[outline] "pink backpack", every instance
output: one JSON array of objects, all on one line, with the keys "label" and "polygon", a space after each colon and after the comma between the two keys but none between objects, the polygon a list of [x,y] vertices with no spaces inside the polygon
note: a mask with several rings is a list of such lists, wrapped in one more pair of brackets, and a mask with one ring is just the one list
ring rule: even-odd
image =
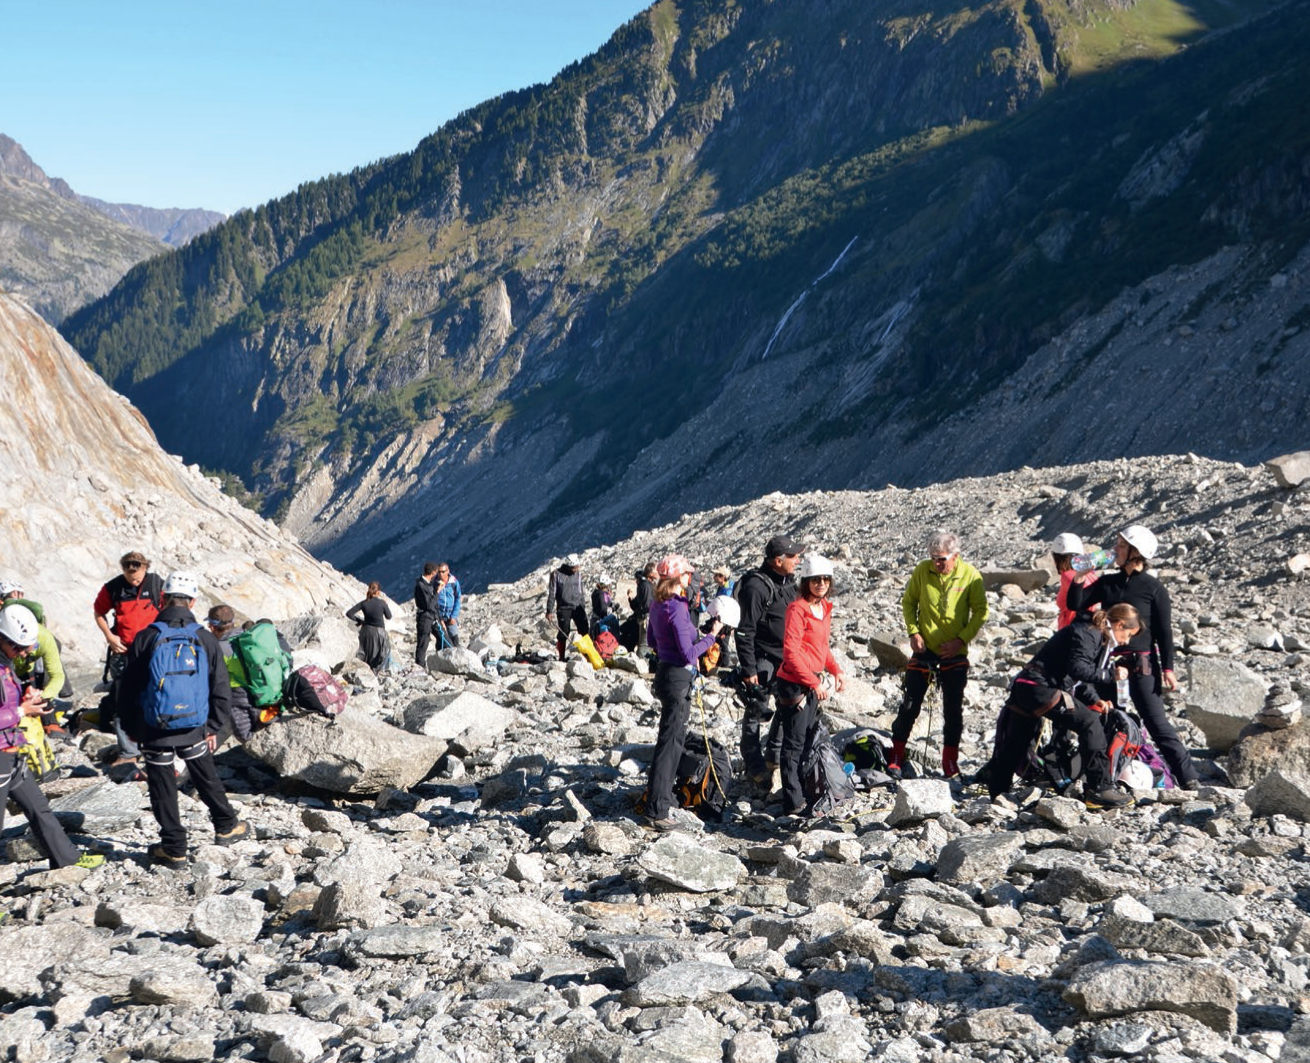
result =
[{"label": "pink backpack", "polygon": [[17,729],[22,717],[21,701],[22,697],[21,687],[9,663],[2,663],[0,667],[0,732],[15,731],[14,735],[4,734],[0,741],[4,746],[15,746],[25,744]]},{"label": "pink backpack", "polygon": [[342,684],[335,677],[318,665],[308,664],[296,670],[292,675],[287,685],[284,704],[289,703],[297,707],[331,717],[342,714],[348,701],[348,693]]}]

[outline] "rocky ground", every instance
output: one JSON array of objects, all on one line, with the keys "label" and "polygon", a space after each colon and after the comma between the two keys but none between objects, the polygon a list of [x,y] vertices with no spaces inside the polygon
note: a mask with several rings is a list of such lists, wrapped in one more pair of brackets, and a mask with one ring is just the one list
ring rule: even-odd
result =
[{"label": "rocky ground", "polygon": [[[837,561],[834,640],[854,679],[831,711],[833,729],[886,722],[899,693],[899,593],[933,526],[955,527],[987,579],[992,617],[974,648],[965,737],[966,770],[980,764],[1009,676],[1052,629],[1053,592],[1040,569],[1044,541],[1067,529],[1102,544],[1130,520],[1153,526],[1164,545],[1157,571],[1173,593],[1183,687],[1171,707],[1203,770],[1201,792],[1154,791],[1112,816],[1033,787],[993,803],[929,777],[857,797],[836,817],[794,828],[775,822],[776,803],[735,793],[728,823],[657,836],[631,815],[655,734],[655,714],[640,666],[594,672],[584,663],[510,664],[511,648],[544,649],[544,570],[469,600],[464,628],[479,653],[434,656],[432,674],[400,668],[377,679],[348,661],[354,634],[338,617],[307,617],[282,623],[302,659],[339,666],[355,693],[341,719],[291,718],[218,759],[256,838],[226,849],[212,846],[202,807],[185,797],[194,861],[186,872],[146,868],[143,850],[155,835],[142,784],[105,782],[96,759],[111,740],[93,734],[60,752],[75,773],[49,787],[74,835],[110,852],[102,869],[45,871],[14,818],[5,831],[0,1056],[25,1063],[59,1060],[485,1061],[818,1061],[1221,1060],[1234,1063],[1310,1058],[1310,879],[1304,860],[1310,801],[1310,732],[1297,721],[1310,641],[1310,586],[1298,575],[1310,543],[1310,491],[1283,487],[1269,470],[1183,457],[1036,470],[918,490],[778,496],[698,514],[584,556],[587,571],[622,577],[673,548],[703,564],[753,565],[767,536],[786,530]],[[696,724],[731,744],[740,714],[728,688],[710,682]],[[404,609],[394,631],[397,662],[413,654]]]}]

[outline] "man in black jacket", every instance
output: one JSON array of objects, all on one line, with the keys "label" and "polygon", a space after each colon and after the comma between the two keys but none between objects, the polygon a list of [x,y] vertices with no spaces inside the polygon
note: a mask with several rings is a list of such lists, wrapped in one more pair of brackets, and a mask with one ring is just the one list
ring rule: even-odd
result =
[{"label": "man in black jacket", "polygon": [[776,764],[781,743],[774,745],[776,728],[771,725],[768,744],[774,755],[768,759],[760,737],[762,721],[770,717],[769,699],[776,671],[781,662],[785,612],[798,593],[793,574],[804,547],[784,534],[767,540],[763,565],[742,577],[737,586],[737,596],[741,611],[741,621],[735,633],[741,691],[745,703],[742,727],[741,749],[747,775],[760,785],[767,786],[772,778],[771,762]]},{"label": "man in black jacket", "polygon": [[440,566],[436,562],[428,561],[424,566],[422,575],[416,579],[414,590],[414,598],[416,610],[417,632],[416,663],[422,667],[426,668],[427,651],[433,628],[438,618],[438,595],[441,588],[436,581],[436,575]]},{"label": "man in black jacket", "polygon": [[[192,612],[198,593],[198,580],[187,572],[173,572],[163,584],[163,608],[154,623],[142,630],[131,643],[122,679],[123,687],[119,703],[124,726],[140,745],[146,766],[146,775],[152,811],[160,827],[161,841],[147,850],[151,863],[180,868],[187,862],[187,834],[181,820],[178,805],[176,760],[185,761],[198,797],[209,810],[217,845],[228,845],[252,836],[247,824],[239,820],[218,777],[213,760],[218,734],[230,725],[230,680],[218,640],[196,621]],[[157,641],[185,628],[203,652],[205,675],[197,680],[208,687],[207,719],[201,724],[170,729],[150,721],[145,699],[152,693],[152,658]],[[185,657],[185,647],[177,651]]]},{"label": "man in black jacket", "polygon": [[560,661],[565,660],[571,630],[575,628],[580,635],[587,635],[589,630],[585,594],[581,572],[582,561],[579,555],[571,552],[549,577],[546,608],[546,618],[548,622],[554,623],[557,629],[556,646]]}]

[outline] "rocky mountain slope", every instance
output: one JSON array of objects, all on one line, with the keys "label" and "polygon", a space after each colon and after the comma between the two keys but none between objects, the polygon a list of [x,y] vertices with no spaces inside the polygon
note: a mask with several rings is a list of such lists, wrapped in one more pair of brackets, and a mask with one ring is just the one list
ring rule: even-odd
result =
[{"label": "rocky mountain slope", "polygon": [[34,311],[8,295],[0,294],[0,453],[0,507],[6,515],[0,578],[18,581],[43,604],[69,656],[87,665],[104,652],[103,638],[93,623],[91,603],[101,584],[118,571],[118,558],[130,549],[142,549],[157,572],[184,567],[197,573],[210,600],[225,600],[247,615],[288,614],[351,604],[363,595],[355,582],[310,556],[292,537],[225,496],[216,481],[162,451],[141,414],[108,387]]},{"label": "rocky mountain slope", "polygon": [[[770,490],[917,484],[1023,464],[1188,449],[1249,461],[1303,430],[1306,217],[1305,5],[994,1],[956,12],[862,3],[663,3],[626,25],[604,49],[550,82],[473,108],[410,152],[240,215],[173,256],[136,269],[110,297],[69,321],[65,333],[98,370],[140,405],[167,444],[206,466],[238,473],[263,506],[334,563],[401,588],[423,557],[449,554],[476,582],[579,545],[611,540],[710,502],[743,500]],[[176,395],[203,397],[204,416],[177,416]]]},{"label": "rocky mountain slope", "polygon": [[165,246],[178,246],[223,220],[224,215],[211,211],[174,209],[160,210],[124,204],[112,204],[77,194],[63,179],[49,177],[13,139],[0,133],[0,287],[26,300],[55,325],[74,310],[106,294],[131,266],[164,250]]},{"label": "rocky mountain slope", "polygon": [[[1183,456],[1036,469],[915,489],[770,495],[746,505],[717,507],[587,552],[586,571],[622,574],[672,547],[709,563],[753,564],[765,537],[785,529],[837,559],[834,643],[853,680],[830,714],[834,729],[887,722],[900,675],[878,656],[894,649],[898,595],[931,527],[948,523],[963,532],[965,555],[989,573],[991,619],[973,648],[965,746],[968,767],[979,764],[1007,681],[1049,629],[1055,608],[1037,563],[1052,533],[1072,529],[1099,543],[1128,521],[1145,520],[1162,535],[1158,572],[1173,594],[1184,687],[1171,706],[1204,774],[1201,792],[1143,791],[1134,807],[1106,816],[1032,787],[992,803],[929,778],[859,796],[833,818],[796,828],[777,819],[778,803],[735,792],[728,822],[661,837],[640,828],[632,813],[656,732],[646,677],[583,664],[496,664],[504,641],[540,647],[545,569],[470,598],[464,631],[489,659],[433,658],[443,672],[372,675],[348,659],[353,633],[334,617],[283,626],[313,635],[298,651],[335,663],[355,693],[340,720],[286,719],[218,758],[228,787],[257,836],[226,850],[210,844],[204,807],[183,796],[195,861],[184,871],[145,868],[143,851],[155,834],[140,785],[103,782],[93,763],[110,738],[93,734],[60,754],[86,774],[56,783],[56,805],[80,843],[108,850],[103,868],[46,871],[19,825],[7,824],[0,1005],[0,1050],[22,1060],[263,1058],[295,1061],[625,1063],[839,1063],[868,1059],[897,1063],[1298,1060],[1310,1045],[1306,847],[1310,820],[1310,725],[1251,729],[1226,756],[1197,725],[1237,700],[1204,674],[1208,665],[1246,669],[1261,707],[1268,682],[1305,697],[1310,587],[1287,563],[1310,546],[1310,496],[1261,468]],[[351,789],[320,764],[317,785],[275,779],[269,763],[309,744],[356,771],[390,764],[393,787]],[[727,689],[710,682],[695,726],[732,745],[739,713]],[[396,657],[408,657],[408,620],[397,620]],[[413,764],[437,767],[416,784]]]}]

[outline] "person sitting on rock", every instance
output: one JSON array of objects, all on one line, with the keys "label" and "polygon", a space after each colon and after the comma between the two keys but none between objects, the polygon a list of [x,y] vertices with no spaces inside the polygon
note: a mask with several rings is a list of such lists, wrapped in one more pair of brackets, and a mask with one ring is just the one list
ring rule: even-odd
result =
[{"label": "person sitting on rock", "polygon": [[1114,693],[1116,678],[1127,678],[1127,668],[1115,666],[1109,651],[1128,643],[1142,626],[1135,608],[1121,603],[1090,617],[1086,613],[1059,631],[1030,659],[1012,683],[999,728],[996,753],[979,774],[993,798],[1010,790],[1015,772],[1040,729],[1042,718],[1049,716],[1056,726],[1068,728],[1076,734],[1085,771],[1084,799],[1089,809],[1118,808],[1132,803],[1132,799],[1116,789],[1110,775],[1104,714]]},{"label": "person sitting on rock", "polygon": [[143,754],[152,811],[160,827],[160,842],[148,848],[148,861],[167,867],[183,867],[187,861],[187,833],[179,814],[176,759],[185,762],[197,796],[208,808],[218,845],[229,845],[250,837],[251,831],[232,808],[213,761],[218,735],[230,726],[231,685],[222,650],[214,635],[196,622],[192,611],[199,593],[197,577],[187,572],[172,572],[163,585],[163,606],[156,620],[137,635],[128,651],[119,703],[125,729],[137,739]]},{"label": "person sitting on rock", "polygon": [[12,800],[23,812],[34,837],[46,854],[52,869],[73,865],[94,869],[105,862],[100,854],[79,854],[53,813],[42,791],[30,774],[23,751],[26,738],[20,724],[24,716],[39,716],[45,708],[41,692],[31,687],[24,693],[9,662],[37,646],[38,624],[30,609],[15,603],[0,609],[0,827],[2,831],[8,801]]},{"label": "person sitting on rock", "polygon": [[[238,741],[243,744],[248,740],[259,722],[259,710],[252,705],[242,681],[244,677],[244,670],[231,644],[231,637],[236,634],[235,611],[229,604],[219,604],[209,608],[206,623],[219,645],[228,673],[231,693],[230,718],[233,733]],[[223,739],[221,734],[217,744],[221,744]]]}]

